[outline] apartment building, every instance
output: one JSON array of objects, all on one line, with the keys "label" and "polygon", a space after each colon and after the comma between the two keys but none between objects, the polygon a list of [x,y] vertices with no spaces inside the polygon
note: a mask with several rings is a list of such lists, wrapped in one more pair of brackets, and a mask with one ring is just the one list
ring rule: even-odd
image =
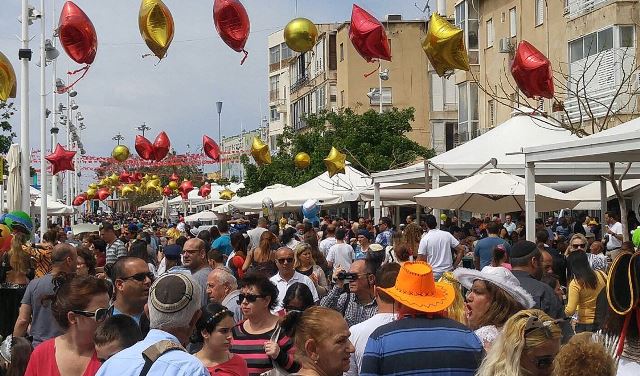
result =
[{"label": "apartment building", "polygon": [[[472,138],[508,119],[512,114],[514,108],[531,107],[565,122],[584,125],[587,130],[590,119],[605,116],[609,107],[616,114],[614,121],[627,121],[637,110],[637,99],[624,91],[636,90],[636,79],[633,75],[637,54],[635,19],[639,13],[638,0],[482,0],[464,0],[456,2],[454,16],[456,25],[465,28],[472,72],[456,72],[456,80],[460,102],[458,120],[460,129],[468,131]],[[510,62],[513,58],[516,46],[522,40],[527,40],[548,57],[553,67],[555,88],[559,101],[527,98],[519,92],[510,74]],[[618,92],[619,87],[624,87],[623,93]],[[464,125],[468,119],[469,127]]]},{"label": "apartment building", "polygon": [[273,33],[268,36],[268,47],[269,51],[268,58],[269,101],[268,134],[268,140],[265,140],[273,152],[276,148],[276,139],[278,135],[282,134],[285,126],[289,124],[289,108],[290,104],[289,97],[289,61],[293,55],[293,51],[288,47],[284,41],[283,29]]},{"label": "apartment building", "polygon": [[222,176],[226,178],[236,177],[242,180],[245,174],[244,167],[241,162],[240,159],[242,155],[250,155],[251,151],[251,146],[254,136],[264,140],[268,134],[266,127],[262,127],[257,129],[246,131],[242,129],[240,134],[229,136],[223,136],[220,146],[223,153],[226,157],[222,164]]}]

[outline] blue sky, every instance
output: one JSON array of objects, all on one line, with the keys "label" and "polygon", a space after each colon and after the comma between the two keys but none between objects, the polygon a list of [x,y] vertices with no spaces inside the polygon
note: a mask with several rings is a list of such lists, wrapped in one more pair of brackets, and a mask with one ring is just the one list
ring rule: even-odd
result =
[{"label": "blue sky", "polygon": [[[76,100],[88,126],[82,137],[88,155],[108,156],[116,143],[110,139],[119,131],[125,138],[124,142],[133,150],[134,128],[144,122],[153,128],[146,135],[152,140],[159,131],[165,130],[178,153],[187,151],[186,145],[190,143],[192,152],[199,148],[203,133],[217,139],[217,115],[214,103],[220,99],[224,102],[222,114],[222,134],[227,135],[238,133],[242,124],[245,129],[254,129],[268,112],[267,95],[267,35],[284,27],[289,20],[297,16],[308,18],[317,23],[340,22],[350,19],[352,2],[340,0],[298,0],[290,0],[243,0],[251,21],[251,34],[246,46],[249,56],[243,66],[239,64],[242,55],[227,47],[217,35],[212,18],[213,0],[163,0],[174,16],[175,35],[167,57],[156,65],[157,59],[140,57],[149,52],[138,31],[137,19],[140,1],[131,0],[75,0],[91,19],[97,31],[99,47],[95,61],[86,77],[76,85],[78,93]],[[21,0],[2,0],[0,8],[0,49],[11,61],[20,80],[20,64],[18,57],[20,25],[17,21],[21,7]],[[39,60],[39,21],[30,26],[34,56],[30,65],[31,146],[39,149],[39,69],[34,63]],[[381,19],[387,14],[400,14],[406,19],[423,19],[427,16],[421,11],[427,1],[362,0],[356,3]],[[47,31],[50,39],[52,6],[55,1],[57,21],[63,0],[45,0]],[[58,76],[80,67],[62,53],[58,61]],[[19,113],[10,121],[19,135]],[[52,74],[48,68],[47,78],[49,88]],[[39,1],[31,0],[31,4],[39,8]],[[51,108],[51,96],[46,101]],[[14,102],[19,107],[19,97]]]}]

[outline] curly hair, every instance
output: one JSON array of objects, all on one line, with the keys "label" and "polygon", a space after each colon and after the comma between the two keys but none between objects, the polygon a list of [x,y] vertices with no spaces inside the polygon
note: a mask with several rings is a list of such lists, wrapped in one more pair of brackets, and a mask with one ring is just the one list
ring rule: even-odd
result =
[{"label": "curly hair", "polygon": [[581,333],[576,335],[565,345],[561,348],[554,361],[554,368],[552,376],[577,376],[584,375],[587,369],[590,376],[612,376],[616,375],[617,368],[616,363],[612,357],[601,344],[593,341],[592,333]]},{"label": "curly hair", "polygon": [[265,276],[261,274],[255,273],[250,273],[245,275],[243,279],[243,288],[249,288],[254,287],[258,290],[259,294],[267,296],[271,298],[268,308],[269,310],[273,310],[278,304],[278,298],[279,292],[277,287]]}]

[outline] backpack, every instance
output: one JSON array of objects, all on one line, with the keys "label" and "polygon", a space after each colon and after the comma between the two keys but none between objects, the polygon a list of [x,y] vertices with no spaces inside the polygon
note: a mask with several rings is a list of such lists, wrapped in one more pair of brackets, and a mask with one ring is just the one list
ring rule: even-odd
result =
[{"label": "backpack", "polygon": [[596,271],[596,274],[601,277],[602,277],[605,282],[605,287],[602,288],[598,295],[596,299],[596,305],[593,325],[595,326],[596,330],[600,329],[607,319],[609,314],[609,304],[607,299],[606,276],[604,272],[600,271]]}]

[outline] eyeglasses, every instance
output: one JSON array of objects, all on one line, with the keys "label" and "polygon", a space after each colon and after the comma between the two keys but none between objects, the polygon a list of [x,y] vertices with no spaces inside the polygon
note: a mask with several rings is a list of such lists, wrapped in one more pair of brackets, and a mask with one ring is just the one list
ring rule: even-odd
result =
[{"label": "eyeglasses", "polygon": [[572,247],[575,248],[585,248],[586,246],[586,244],[584,243],[580,243],[576,244],[572,244]]},{"label": "eyeglasses", "polygon": [[108,316],[109,314],[109,309],[107,308],[98,308],[95,312],[91,312],[82,310],[72,310],[71,312],[82,316],[94,318],[95,322],[101,322],[105,320]]},{"label": "eyeglasses", "polygon": [[191,254],[195,254],[200,252],[202,250],[198,249],[183,249],[183,253],[184,252]]},{"label": "eyeglasses", "polygon": [[281,258],[276,260],[281,264],[285,264],[285,262],[290,263],[290,264],[294,262],[294,258],[292,257],[288,258]]},{"label": "eyeglasses", "polygon": [[552,366],[555,356],[553,355],[544,355],[546,356],[535,357],[535,361],[534,362],[537,368],[540,369],[547,369]]},{"label": "eyeglasses", "polygon": [[140,272],[142,273],[137,273],[128,277],[118,278],[124,281],[131,279],[133,279],[140,282],[144,282],[146,278],[148,278],[152,281],[153,281],[155,277],[153,273],[151,272]]},{"label": "eyeglasses", "polygon": [[263,298],[266,296],[264,295],[252,294],[248,294],[240,293],[238,296],[237,304],[241,304],[245,299],[249,303],[254,303],[259,298]]}]

